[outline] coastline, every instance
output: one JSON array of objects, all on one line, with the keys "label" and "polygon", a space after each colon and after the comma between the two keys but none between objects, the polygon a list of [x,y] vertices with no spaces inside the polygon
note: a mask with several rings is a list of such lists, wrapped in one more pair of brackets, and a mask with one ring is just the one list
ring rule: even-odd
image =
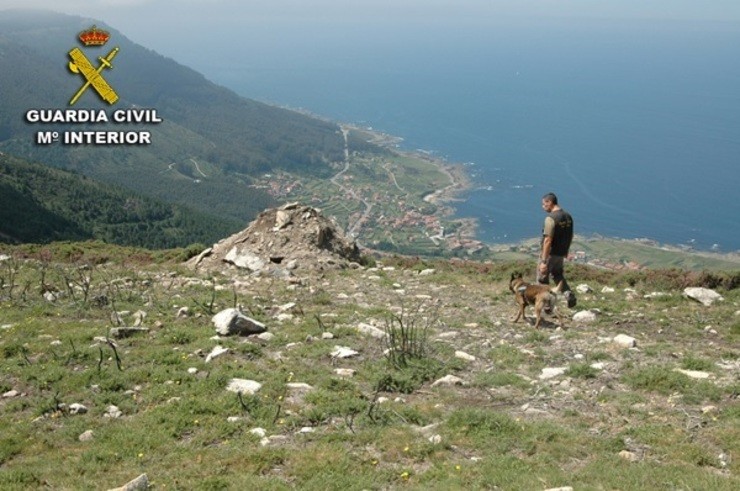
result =
[{"label": "coastline", "polygon": [[[461,195],[474,188],[474,183],[464,163],[452,163],[430,151],[418,149],[414,150],[401,147],[405,139],[375,129],[354,124],[334,122],[340,127],[355,131],[365,136],[367,141],[382,147],[395,154],[427,162],[435,167],[447,177],[449,183],[442,187],[431,190],[422,197],[424,202],[434,205],[437,209],[434,214],[449,224],[454,224],[453,232],[445,233],[444,238],[450,251],[464,250],[470,253],[488,251],[483,255],[494,258],[499,254],[508,254],[514,251],[521,253],[528,249],[527,244],[533,240],[538,241],[536,237],[512,243],[491,243],[482,241],[478,236],[479,217],[453,217],[456,213],[455,202],[465,201]],[[689,249],[680,245],[659,243],[658,241],[642,238],[605,237],[595,233],[588,236],[581,236],[581,241],[593,243],[599,242],[603,244],[588,254],[598,264],[621,269],[626,264],[633,263],[640,267],[679,267],[683,264],[693,263],[692,258],[705,259],[707,264],[722,262],[730,268],[740,268],[740,251],[718,252]],[[668,256],[675,258],[691,258],[687,262],[678,259],[653,262],[653,256]],[[698,269],[694,266],[682,266],[688,269]],[[645,249],[654,253],[642,253]],[[623,249],[618,253],[612,249]]]},{"label": "coastline", "polygon": [[419,149],[411,150],[402,148],[403,138],[380,131],[370,127],[363,127],[347,123],[340,123],[339,127],[356,131],[369,136],[368,142],[382,147],[396,154],[428,162],[449,178],[449,184],[441,188],[431,190],[423,196],[423,201],[437,207],[436,215],[458,225],[455,235],[460,245],[468,249],[477,250],[490,247],[490,244],[483,243],[477,236],[479,218],[473,217],[461,217],[449,218],[457,213],[453,203],[465,200],[460,196],[474,187],[473,182],[463,163],[452,163],[441,157],[437,156],[432,152]]}]

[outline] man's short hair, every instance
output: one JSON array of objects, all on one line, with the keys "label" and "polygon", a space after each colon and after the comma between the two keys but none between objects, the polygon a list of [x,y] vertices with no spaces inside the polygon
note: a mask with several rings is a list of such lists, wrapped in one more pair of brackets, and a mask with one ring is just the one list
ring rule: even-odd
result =
[{"label": "man's short hair", "polygon": [[557,196],[553,193],[548,193],[544,195],[542,199],[546,201],[548,201],[557,206],[558,202]]}]

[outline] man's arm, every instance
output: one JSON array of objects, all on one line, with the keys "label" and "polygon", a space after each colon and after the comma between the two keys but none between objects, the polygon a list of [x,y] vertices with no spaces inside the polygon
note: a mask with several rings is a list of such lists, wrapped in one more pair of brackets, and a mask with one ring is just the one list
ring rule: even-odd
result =
[{"label": "man's arm", "polygon": [[554,221],[551,217],[547,217],[545,220],[543,232],[542,248],[540,256],[539,269],[542,274],[546,274],[548,270],[547,263],[549,259],[552,245],[554,230]]},{"label": "man's arm", "polygon": [[550,256],[551,249],[552,245],[552,236],[544,236],[543,238],[541,255],[540,256],[540,261],[546,263]]}]

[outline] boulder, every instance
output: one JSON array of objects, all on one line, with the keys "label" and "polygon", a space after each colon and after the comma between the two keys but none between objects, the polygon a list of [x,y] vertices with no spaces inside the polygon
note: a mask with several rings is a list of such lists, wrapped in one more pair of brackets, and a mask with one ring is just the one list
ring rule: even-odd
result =
[{"label": "boulder", "polygon": [[613,342],[621,347],[626,348],[631,348],[636,347],[637,343],[636,339],[627,335],[623,334],[619,334],[613,338]]},{"label": "boulder", "polygon": [[588,310],[584,311],[580,311],[573,315],[573,321],[581,323],[590,323],[595,322],[597,317],[595,313],[591,311]]},{"label": "boulder", "polygon": [[259,391],[262,387],[261,383],[251,380],[233,378],[228,384],[226,390],[229,391],[248,395],[252,395]]},{"label": "boulder", "polygon": [[695,300],[701,303],[706,306],[710,306],[716,301],[720,301],[725,299],[716,292],[710,289],[699,287],[688,287],[683,290],[684,295],[691,299]]},{"label": "boulder", "polygon": [[235,308],[230,308],[222,311],[213,316],[212,321],[218,334],[222,336],[238,335],[242,335],[246,336],[250,335],[263,333],[267,330],[264,324],[245,315]]},{"label": "boulder", "polygon": [[146,474],[142,474],[131,481],[120,487],[111,489],[108,491],[143,491],[148,490],[150,485]]},{"label": "boulder", "polygon": [[465,381],[462,379],[453,375],[447,375],[439,379],[432,383],[432,387],[443,386],[453,386],[457,385],[462,386],[466,385]]}]

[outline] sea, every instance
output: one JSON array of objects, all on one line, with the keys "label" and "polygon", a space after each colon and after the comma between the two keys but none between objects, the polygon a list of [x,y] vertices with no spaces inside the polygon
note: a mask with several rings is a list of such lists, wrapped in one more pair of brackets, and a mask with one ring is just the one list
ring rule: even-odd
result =
[{"label": "sea", "polygon": [[466,167],[475,185],[455,205],[458,216],[479,219],[478,238],[489,243],[510,243],[539,236],[543,217],[539,199],[547,192],[557,193],[561,206],[573,215],[577,234],[648,240],[702,250],[740,251],[740,26],[735,23],[674,21],[537,20],[493,21],[472,19],[466,22],[381,21],[343,25],[319,21],[276,29],[274,25],[253,27],[233,52],[240,52],[229,64],[203,59],[197,63],[211,79],[246,97],[308,111],[338,121],[362,125],[403,138],[402,149],[424,151]]}]

